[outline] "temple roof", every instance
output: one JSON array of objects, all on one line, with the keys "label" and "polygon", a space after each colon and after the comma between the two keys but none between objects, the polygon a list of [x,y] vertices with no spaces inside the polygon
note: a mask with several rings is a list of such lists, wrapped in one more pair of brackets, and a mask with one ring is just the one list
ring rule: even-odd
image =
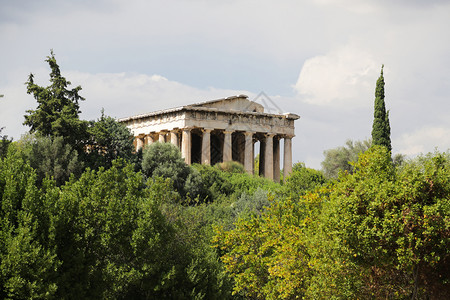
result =
[{"label": "temple roof", "polygon": [[[196,103],[188,105],[142,114],[119,119],[118,122],[125,122],[130,120],[134,120],[173,112],[185,110],[204,111],[215,111],[231,113],[244,113],[260,115],[267,115],[280,116],[274,114],[264,113],[264,106],[248,99],[248,95],[237,95],[219,99]],[[285,113],[281,115],[287,118],[297,120],[299,116],[292,113]]]},{"label": "temple roof", "polygon": [[248,95],[239,95],[220,99],[203,102],[190,105],[187,106],[192,107],[198,107],[215,108],[219,110],[231,110],[243,112],[257,112],[262,113],[264,112],[264,108],[262,105],[248,99]]}]

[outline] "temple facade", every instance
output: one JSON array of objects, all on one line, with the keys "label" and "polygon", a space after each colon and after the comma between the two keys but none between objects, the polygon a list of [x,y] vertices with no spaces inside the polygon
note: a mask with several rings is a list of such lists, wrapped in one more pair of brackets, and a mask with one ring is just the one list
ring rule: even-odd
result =
[{"label": "temple facade", "polygon": [[180,107],[124,118],[118,120],[129,128],[135,137],[134,143],[137,150],[155,142],[169,142],[179,148],[187,164],[196,163],[213,165],[220,162],[235,161],[241,163],[249,174],[253,174],[254,170],[255,145],[259,140],[260,150],[259,175],[280,182],[280,144],[283,139],[283,167],[285,179],[292,170],[292,139],[294,135],[294,121],[300,117],[293,113],[277,114],[266,113],[262,105],[249,100],[245,94],[221,99],[188,105]]}]

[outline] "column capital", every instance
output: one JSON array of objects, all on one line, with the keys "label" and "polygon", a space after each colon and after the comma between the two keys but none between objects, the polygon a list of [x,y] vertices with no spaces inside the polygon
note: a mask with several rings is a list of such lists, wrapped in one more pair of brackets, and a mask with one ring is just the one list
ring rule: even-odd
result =
[{"label": "column capital", "polygon": [[215,129],[212,128],[201,128],[201,131],[204,132],[209,132],[209,133]]},{"label": "column capital", "polygon": [[246,136],[252,135],[252,137],[255,133],[256,132],[249,131],[245,131],[242,133]]}]

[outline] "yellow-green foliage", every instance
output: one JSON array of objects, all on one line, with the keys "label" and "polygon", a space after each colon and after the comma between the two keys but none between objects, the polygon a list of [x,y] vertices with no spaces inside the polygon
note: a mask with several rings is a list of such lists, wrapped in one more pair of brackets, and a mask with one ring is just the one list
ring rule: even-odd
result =
[{"label": "yellow-green foliage", "polygon": [[450,262],[450,160],[448,154],[431,154],[404,165],[398,170],[393,165],[388,151],[385,147],[375,146],[361,156],[355,166],[355,174],[342,173],[337,181],[312,193],[293,198],[274,199],[272,204],[261,216],[238,220],[235,229],[227,231],[217,226],[214,241],[229,274],[235,281],[234,293],[258,299],[289,299],[293,298],[320,299],[378,298],[401,299],[407,298],[420,299],[428,297],[441,299],[450,294],[449,278]]},{"label": "yellow-green foliage", "polygon": [[307,241],[305,231],[311,220],[309,212],[316,211],[321,200],[316,193],[306,194],[300,201],[294,201],[290,198],[279,201],[272,200],[272,205],[264,212],[260,218],[254,216],[248,219],[241,219],[237,222],[235,230],[226,231],[217,226],[214,241],[216,246],[223,254],[222,259],[228,272],[235,280],[234,292],[249,297],[253,297],[257,299],[289,299],[295,296],[300,296],[305,293],[311,272]]}]

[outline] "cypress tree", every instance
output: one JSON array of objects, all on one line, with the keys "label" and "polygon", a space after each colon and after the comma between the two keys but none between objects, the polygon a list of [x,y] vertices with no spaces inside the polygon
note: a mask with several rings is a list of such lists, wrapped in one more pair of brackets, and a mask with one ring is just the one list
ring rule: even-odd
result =
[{"label": "cypress tree", "polygon": [[385,84],[383,75],[383,71],[384,65],[382,65],[380,77],[378,79],[376,85],[375,95],[374,112],[374,118],[372,132],[372,145],[379,145],[384,146],[390,151],[392,150],[391,143],[390,134],[389,111],[386,111],[384,97],[385,99],[384,90],[384,86]]}]

